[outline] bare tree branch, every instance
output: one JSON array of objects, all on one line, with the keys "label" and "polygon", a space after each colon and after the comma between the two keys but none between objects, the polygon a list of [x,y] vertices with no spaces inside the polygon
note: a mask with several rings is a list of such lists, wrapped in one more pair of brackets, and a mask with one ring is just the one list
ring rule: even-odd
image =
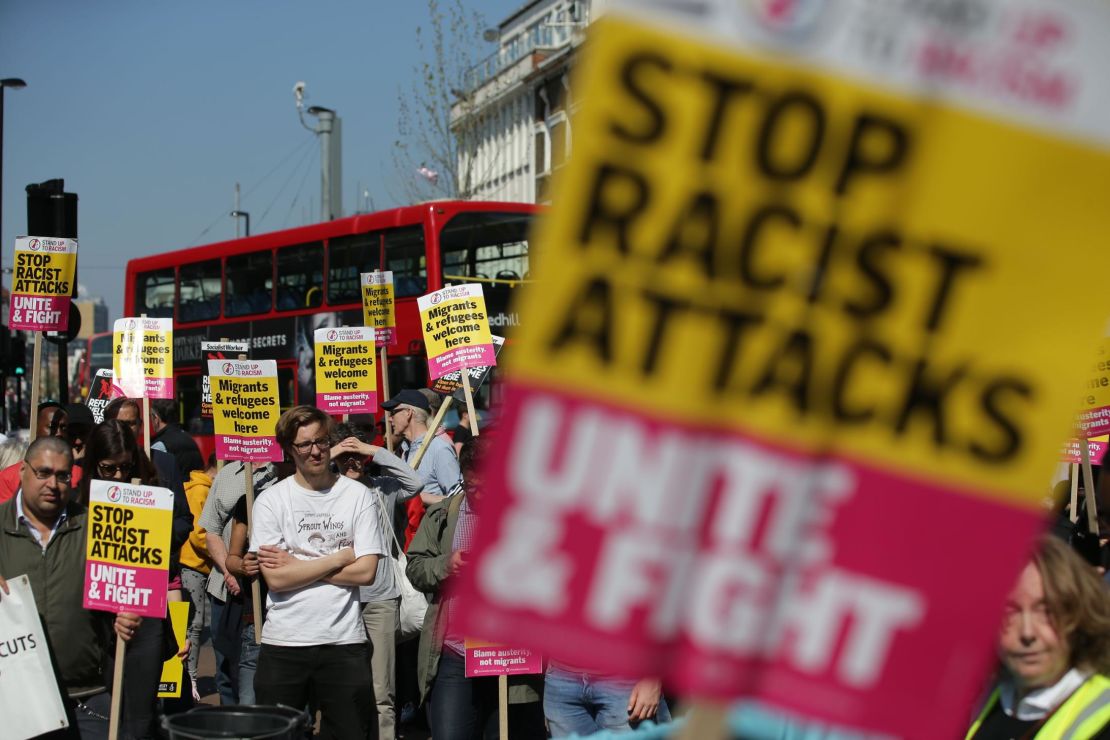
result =
[{"label": "bare tree branch", "polygon": [[[427,0],[428,17],[426,26],[417,28],[415,42],[422,61],[413,71],[413,78],[409,85],[399,90],[397,132],[392,155],[393,167],[405,201],[415,202],[439,198],[466,199],[473,197],[476,182],[474,153],[481,121],[471,115],[452,129],[452,105],[472,93],[467,82],[467,72],[476,65],[481,51],[481,34],[485,24],[480,13],[466,11],[461,0],[447,0],[443,8],[438,0]],[[438,174],[435,181],[419,173],[423,169]]]}]

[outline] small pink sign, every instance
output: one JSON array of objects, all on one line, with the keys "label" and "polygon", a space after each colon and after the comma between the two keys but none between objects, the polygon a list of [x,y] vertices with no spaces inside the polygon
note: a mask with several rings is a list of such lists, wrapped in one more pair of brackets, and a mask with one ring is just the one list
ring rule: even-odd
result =
[{"label": "small pink sign", "polygon": [[496,354],[493,343],[489,344],[461,347],[428,360],[429,376],[433,379],[438,379],[449,373],[470,368],[496,365]]},{"label": "small pink sign", "polygon": [[11,294],[11,329],[16,330],[41,331],[66,331],[68,323],[70,296],[43,296]]},{"label": "small pink sign", "polygon": [[1080,414],[1078,423],[1079,429],[1083,436],[1088,438],[1102,435],[1110,432],[1110,406],[1096,408],[1087,410]]},{"label": "small pink sign", "polygon": [[317,393],[316,395],[316,406],[329,414],[374,414],[377,410],[377,392],[329,393]]},{"label": "small pink sign", "polygon": [[392,346],[397,345],[396,327],[379,327],[375,329],[375,342],[377,347]]},{"label": "small pink sign", "polygon": [[275,437],[255,437],[217,434],[215,438],[217,458],[221,460],[233,460],[251,462],[280,462],[284,456],[283,452]]},{"label": "small pink sign", "polygon": [[536,674],[543,672],[542,658],[540,654],[530,649],[466,640],[464,661],[466,678],[507,675]]},{"label": "small pink sign", "polygon": [[[1064,446],[1061,457],[1062,462],[1075,463],[1081,463],[1081,453],[1080,440],[1076,439],[1072,439]],[[1100,465],[1109,444],[1105,442],[1091,440],[1087,440],[1091,464]]]}]

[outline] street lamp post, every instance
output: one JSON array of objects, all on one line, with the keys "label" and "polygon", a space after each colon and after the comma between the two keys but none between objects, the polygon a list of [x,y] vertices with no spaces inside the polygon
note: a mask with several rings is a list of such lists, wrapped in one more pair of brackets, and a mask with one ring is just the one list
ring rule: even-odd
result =
[{"label": "street lamp post", "polygon": [[[26,87],[25,81],[18,78],[4,78],[0,80],[0,225],[2,225],[3,181],[3,133],[4,111],[4,92],[7,88],[18,89]],[[0,269],[0,292],[2,292],[3,282],[3,271]],[[2,255],[4,245],[0,244],[0,255]],[[0,229],[0,234],[2,234],[2,229]]]},{"label": "street lamp post", "polygon": [[237,209],[230,212],[230,216],[234,218],[243,218],[245,221],[245,236],[250,237],[250,216],[249,212],[243,211]]},{"label": "street lamp post", "polygon": [[[25,81],[18,78],[2,78],[0,82],[0,226],[2,226],[3,180],[3,131],[4,93],[7,88],[18,89],[26,87]],[[4,380],[0,386],[0,421],[3,431],[7,431],[9,423],[7,416],[7,400],[6,396],[7,386],[6,373],[0,370],[0,379]],[[3,273],[2,264],[3,244],[0,242],[0,293],[3,293]],[[17,405],[17,417],[22,409]],[[2,240],[2,228],[0,228],[0,240]],[[20,425],[17,418],[16,426]]]}]

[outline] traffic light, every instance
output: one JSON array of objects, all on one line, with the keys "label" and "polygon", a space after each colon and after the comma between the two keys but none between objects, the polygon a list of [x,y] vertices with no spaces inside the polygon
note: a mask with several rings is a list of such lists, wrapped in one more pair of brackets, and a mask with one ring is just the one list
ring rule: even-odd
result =
[{"label": "traffic light", "polygon": [[21,336],[12,336],[10,340],[10,351],[8,355],[8,369],[10,375],[19,377],[26,375],[26,340]]}]

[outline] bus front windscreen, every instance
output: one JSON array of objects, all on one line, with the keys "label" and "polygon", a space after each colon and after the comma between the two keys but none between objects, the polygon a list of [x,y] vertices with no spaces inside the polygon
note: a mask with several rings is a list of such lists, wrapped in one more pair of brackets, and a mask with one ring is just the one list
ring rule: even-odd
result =
[{"label": "bus front windscreen", "polygon": [[482,283],[492,332],[502,335],[520,322],[516,313],[511,311],[511,296],[514,288],[530,278],[528,237],[534,220],[534,214],[506,212],[470,212],[457,214],[443,228],[440,234],[440,244],[444,284]]}]

